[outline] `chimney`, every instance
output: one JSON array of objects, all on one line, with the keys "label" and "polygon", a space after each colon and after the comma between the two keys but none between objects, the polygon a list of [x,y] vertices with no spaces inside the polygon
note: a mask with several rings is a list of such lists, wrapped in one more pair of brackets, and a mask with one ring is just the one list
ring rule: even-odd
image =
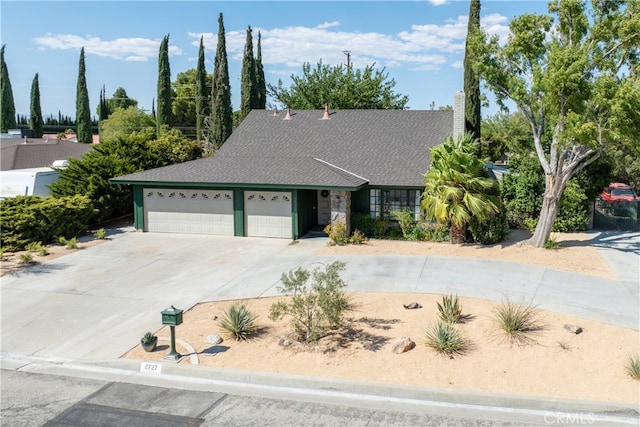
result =
[{"label": "chimney", "polygon": [[465,93],[462,91],[457,91],[454,96],[454,103],[453,126],[452,133],[454,140],[465,133]]},{"label": "chimney", "polygon": [[329,104],[327,103],[325,103],[325,108],[322,119],[320,120],[328,120],[330,119],[329,110]]},{"label": "chimney", "polygon": [[284,118],[282,119],[285,120],[291,120],[292,118],[289,106],[287,109],[287,112]]}]

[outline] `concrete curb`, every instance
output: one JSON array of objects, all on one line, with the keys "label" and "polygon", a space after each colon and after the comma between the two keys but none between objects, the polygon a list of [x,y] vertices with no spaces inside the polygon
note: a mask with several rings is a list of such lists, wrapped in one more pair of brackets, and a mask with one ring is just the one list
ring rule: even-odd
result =
[{"label": "concrete curb", "polygon": [[478,418],[479,414],[482,419],[543,424],[580,423],[603,426],[640,425],[640,405],[624,403],[563,399],[417,387],[341,380],[274,373],[243,371],[166,363],[161,363],[160,373],[147,373],[141,371],[142,360],[123,359],[91,362],[32,359],[26,359],[20,355],[2,354],[0,358],[2,369],[11,369],[27,372],[58,375],[119,382],[257,397],[348,406],[376,410],[382,408],[399,412],[428,413],[433,415]]}]

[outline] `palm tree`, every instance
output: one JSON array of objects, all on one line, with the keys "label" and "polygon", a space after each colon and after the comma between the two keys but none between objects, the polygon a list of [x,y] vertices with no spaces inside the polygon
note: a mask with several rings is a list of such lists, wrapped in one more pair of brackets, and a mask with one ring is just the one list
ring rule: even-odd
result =
[{"label": "palm tree", "polygon": [[481,220],[487,219],[494,213],[499,212],[499,201],[497,195],[498,182],[488,177],[488,172],[482,161],[475,155],[476,142],[469,133],[455,139],[448,137],[443,143],[431,148],[431,166],[429,171],[425,176],[425,189],[423,196],[422,206],[425,211],[427,219],[450,225],[450,243],[464,243],[466,239],[467,225],[472,217],[476,217]]}]

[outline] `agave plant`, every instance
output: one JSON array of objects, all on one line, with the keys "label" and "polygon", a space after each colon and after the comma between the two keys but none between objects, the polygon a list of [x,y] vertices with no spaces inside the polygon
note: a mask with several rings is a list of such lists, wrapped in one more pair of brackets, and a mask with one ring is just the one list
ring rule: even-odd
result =
[{"label": "agave plant", "polygon": [[438,303],[437,304],[440,317],[444,322],[451,323],[459,323],[462,318],[462,312],[457,295],[452,295],[446,296],[446,295],[442,297],[442,304]]},{"label": "agave plant", "polygon": [[463,355],[470,349],[471,345],[469,341],[450,323],[445,321],[437,321],[426,333],[426,341],[427,345],[439,353],[447,355],[451,357],[455,354]]},{"label": "agave plant", "polygon": [[227,310],[223,314],[220,321],[220,327],[238,341],[247,339],[251,334],[255,333],[257,329],[256,320],[258,316],[250,312],[244,304],[234,304]]}]

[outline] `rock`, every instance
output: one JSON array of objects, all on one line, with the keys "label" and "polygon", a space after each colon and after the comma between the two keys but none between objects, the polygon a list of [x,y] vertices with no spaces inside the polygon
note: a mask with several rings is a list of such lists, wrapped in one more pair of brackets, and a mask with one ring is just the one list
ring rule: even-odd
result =
[{"label": "rock", "polygon": [[405,309],[415,309],[422,308],[422,307],[419,303],[415,302],[411,302],[413,303],[403,305]]},{"label": "rock", "polygon": [[392,352],[396,354],[400,354],[409,351],[415,347],[415,343],[408,337],[402,337],[393,342],[392,347]]},{"label": "rock", "polygon": [[566,330],[577,335],[578,334],[579,334],[584,331],[583,330],[582,327],[574,325],[569,324],[565,324],[564,327]]},{"label": "rock", "polygon": [[216,334],[211,334],[213,335],[208,335],[205,340],[205,343],[215,345],[220,343],[224,340],[220,336]]},{"label": "rock", "polygon": [[278,345],[281,346],[289,346],[291,344],[290,340],[282,338],[280,338],[278,342]]}]

